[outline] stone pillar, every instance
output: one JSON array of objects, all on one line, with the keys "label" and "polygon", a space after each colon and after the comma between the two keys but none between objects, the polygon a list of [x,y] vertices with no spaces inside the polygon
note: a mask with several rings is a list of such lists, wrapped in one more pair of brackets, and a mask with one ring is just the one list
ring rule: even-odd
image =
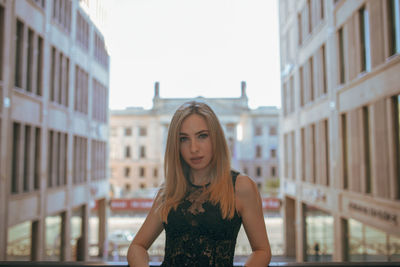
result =
[{"label": "stone pillar", "polygon": [[296,227],[295,225],[296,233],[296,261],[300,262],[304,262],[306,259],[306,228],[305,215],[304,213],[305,209],[305,205],[299,201],[296,201],[295,205],[296,211],[295,215],[296,219]]},{"label": "stone pillar", "polygon": [[288,257],[295,257],[296,255],[296,227],[295,204],[295,200],[287,197],[285,198],[284,209],[283,219],[284,223],[284,255]]},{"label": "stone pillar", "polygon": [[108,253],[108,251],[105,251],[105,243],[107,239],[108,232],[107,231],[107,199],[102,199],[98,201],[98,214],[99,226],[98,231],[99,231],[98,235],[99,235],[98,241],[99,253],[99,257],[107,258],[108,255],[104,255],[104,253]]},{"label": "stone pillar", "polygon": [[334,244],[333,256],[332,260],[334,261],[338,261],[342,262],[344,261],[348,261],[349,242],[348,235],[348,221],[345,219],[343,219],[337,215],[334,215],[334,233],[333,231],[334,237],[334,241],[333,246]]}]

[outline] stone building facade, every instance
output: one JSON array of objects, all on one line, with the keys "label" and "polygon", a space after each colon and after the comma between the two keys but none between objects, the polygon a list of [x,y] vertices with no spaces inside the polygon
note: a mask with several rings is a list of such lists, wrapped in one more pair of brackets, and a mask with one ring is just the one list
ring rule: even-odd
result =
[{"label": "stone building facade", "polygon": [[0,144],[0,260],[53,260],[58,261],[87,260],[89,248],[89,220],[92,216],[97,223],[96,240],[98,251],[102,253],[106,232],[106,206],[108,195],[108,184],[107,173],[109,58],[102,32],[91,20],[83,7],[83,2],[75,0],[8,0],[0,1],[0,129],[1,133]]},{"label": "stone building facade", "polygon": [[136,196],[147,191],[153,194],[164,180],[163,161],[169,124],[176,109],[185,102],[194,100],[204,102],[210,105],[217,115],[223,127],[227,141],[231,151],[232,163],[233,168],[245,173],[254,179],[261,190],[268,179],[278,179],[278,126],[279,110],[275,107],[260,107],[253,110],[248,107],[248,100],[246,94],[246,84],[242,81],[242,95],[238,98],[207,98],[201,97],[191,98],[161,98],[159,94],[159,85],[158,81],[155,85],[155,91],[152,108],[147,110],[140,108],[129,108],[122,110],[112,110],[110,117],[110,161],[111,175],[110,184],[113,197],[123,197]]},{"label": "stone building facade", "polygon": [[287,256],[296,256],[298,261],[332,260],[339,261],[366,261],[371,260],[400,261],[400,134],[399,130],[400,92],[400,14],[399,0],[303,0],[299,1],[279,0],[282,97],[282,109],[280,137],[282,150],[280,161],[282,172],[282,188],[284,196],[285,248]]}]

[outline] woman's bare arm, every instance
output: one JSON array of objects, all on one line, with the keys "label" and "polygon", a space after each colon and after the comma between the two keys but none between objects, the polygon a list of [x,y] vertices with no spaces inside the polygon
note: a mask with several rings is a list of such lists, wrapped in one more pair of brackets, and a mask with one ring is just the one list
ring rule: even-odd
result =
[{"label": "woman's bare arm", "polygon": [[163,230],[163,226],[161,218],[157,210],[159,204],[160,198],[159,194],[158,194],[149,213],[146,218],[143,224],[136,235],[131,244],[128,250],[127,257],[128,263],[130,267],[140,267],[149,266],[149,257],[147,251],[148,249]]},{"label": "woman's bare arm", "polygon": [[271,257],[271,252],[263,214],[261,198],[256,185],[249,177],[245,176],[239,175],[236,182],[236,204],[237,210],[242,218],[244,228],[252,249],[252,253],[246,262],[245,266],[254,267],[259,266],[265,267],[270,263]]}]

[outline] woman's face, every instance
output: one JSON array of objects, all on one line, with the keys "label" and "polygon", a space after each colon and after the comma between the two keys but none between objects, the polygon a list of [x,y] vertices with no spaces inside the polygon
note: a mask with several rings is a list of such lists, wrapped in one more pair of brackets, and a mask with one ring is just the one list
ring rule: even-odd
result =
[{"label": "woman's face", "polygon": [[185,118],[181,126],[179,133],[180,153],[185,162],[190,166],[192,170],[199,171],[207,170],[212,158],[212,145],[207,124],[205,120],[202,116],[196,114],[192,114]]}]

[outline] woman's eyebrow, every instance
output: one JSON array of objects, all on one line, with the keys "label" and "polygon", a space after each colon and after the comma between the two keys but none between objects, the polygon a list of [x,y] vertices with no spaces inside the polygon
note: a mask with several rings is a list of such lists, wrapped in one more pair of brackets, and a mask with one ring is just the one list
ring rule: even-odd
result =
[{"label": "woman's eyebrow", "polygon": [[199,131],[195,133],[196,135],[204,133],[209,133],[209,130],[202,130],[200,131]]},{"label": "woman's eyebrow", "polygon": [[[204,133],[209,133],[209,130],[201,130],[197,132],[194,134],[196,135]],[[187,135],[189,134],[182,132],[180,132],[179,135],[189,136]]]}]

